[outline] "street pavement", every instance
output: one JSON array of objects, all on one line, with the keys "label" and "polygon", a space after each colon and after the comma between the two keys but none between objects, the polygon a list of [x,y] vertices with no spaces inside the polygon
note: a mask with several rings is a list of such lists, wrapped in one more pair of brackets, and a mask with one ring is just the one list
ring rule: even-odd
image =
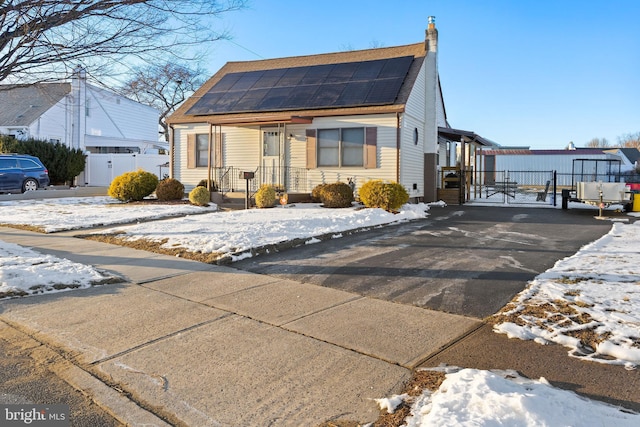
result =
[{"label": "street pavement", "polygon": [[[520,369],[525,375],[544,376],[554,384],[631,409],[640,410],[638,372],[570,359],[561,347],[525,343],[492,333],[481,317],[526,284],[526,277],[515,275],[516,286],[508,285],[485,310],[462,302],[449,312],[425,304],[415,305],[416,298],[380,298],[380,294],[352,284],[340,290],[333,279],[320,283],[280,276],[271,271],[260,274],[232,267],[212,265],[76,238],[74,232],[43,234],[0,227],[0,240],[20,244],[44,253],[92,265],[122,276],[125,282],[83,290],[0,301],[0,326],[44,344],[69,363],[58,372],[66,381],[91,396],[95,402],[124,425],[236,425],[317,425],[326,420],[374,421],[379,413],[373,399],[399,392],[416,367],[446,364],[471,367]],[[559,246],[562,238],[559,234],[545,250],[549,257],[524,271],[519,257],[536,259],[540,243],[524,245],[530,237],[514,239],[516,230],[504,230],[498,235],[505,246],[492,248],[493,257],[507,256],[515,260],[503,265],[505,284],[509,272],[533,275],[554,259],[575,252],[575,245],[609,229],[591,218],[582,220],[588,232],[567,235],[568,247]],[[421,243],[427,249],[435,234],[427,232],[439,222],[462,216],[453,208],[435,216],[387,231],[383,229],[346,237],[343,243],[363,253],[368,238],[374,239],[383,251],[404,239],[402,250]],[[497,217],[504,209],[478,208],[486,218],[480,225],[475,208],[466,208],[468,222],[491,230],[480,243],[490,245],[502,225]],[[538,227],[551,227],[550,234],[557,234],[578,219],[551,216],[528,221]],[[465,241],[461,239],[430,248],[432,255]],[[281,256],[298,257],[299,250],[264,257],[264,262],[273,262]],[[324,246],[324,256],[331,257],[331,246]],[[368,275],[371,289],[379,278]],[[506,235],[516,241],[510,249]],[[488,287],[486,301],[495,290]],[[471,283],[478,277],[464,277]],[[523,223],[528,217],[516,216]],[[469,289],[459,285],[450,289]]]}]

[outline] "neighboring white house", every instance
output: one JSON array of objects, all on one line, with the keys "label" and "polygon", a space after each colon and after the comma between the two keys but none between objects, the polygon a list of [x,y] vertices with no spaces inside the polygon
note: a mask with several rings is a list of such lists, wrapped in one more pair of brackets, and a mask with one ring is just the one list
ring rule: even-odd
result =
[{"label": "neighboring white house", "polygon": [[108,185],[114,177],[121,173],[141,167],[157,174],[159,170],[158,165],[168,162],[168,155],[159,155],[159,150],[168,150],[168,144],[159,141],[158,123],[159,112],[153,108],[87,83],[84,70],[79,68],[74,71],[71,82],[41,83],[26,85],[0,85],[0,133],[14,136],[19,139],[32,138],[61,143],[73,149],[79,149],[88,154],[86,171],[77,180],[80,185]]},{"label": "neighboring white house", "polygon": [[436,201],[438,163],[446,166],[450,139],[439,138],[439,130],[448,128],[438,73],[437,56],[438,37],[433,18],[430,17],[425,40],[411,45],[316,55],[243,62],[228,62],[167,120],[170,126],[171,176],[181,181],[188,190],[209,176],[223,190],[243,190],[245,183],[238,175],[244,171],[256,173],[252,184],[269,183],[277,185],[290,192],[308,192],[318,184],[352,180],[357,187],[372,178],[401,182],[414,200]]}]

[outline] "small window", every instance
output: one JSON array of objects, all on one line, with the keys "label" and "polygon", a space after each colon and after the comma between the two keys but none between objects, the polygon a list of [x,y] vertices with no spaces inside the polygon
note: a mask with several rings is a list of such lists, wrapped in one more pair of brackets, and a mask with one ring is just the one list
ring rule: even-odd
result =
[{"label": "small window", "polygon": [[414,145],[418,145],[419,139],[419,133],[418,128],[414,128]]},{"label": "small window", "polygon": [[208,143],[208,134],[196,134],[196,167],[207,167],[208,163],[207,159],[209,150]]},{"label": "small window", "polygon": [[91,109],[90,99],[88,97],[85,101],[85,115],[86,117],[90,117]]}]

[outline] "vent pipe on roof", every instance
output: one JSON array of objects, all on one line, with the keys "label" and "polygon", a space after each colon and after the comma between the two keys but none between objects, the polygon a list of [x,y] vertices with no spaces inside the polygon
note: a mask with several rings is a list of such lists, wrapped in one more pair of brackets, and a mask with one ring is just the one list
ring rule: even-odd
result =
[{"label": "vent pipe on roof", "polygon": [[427,52],[436,52],[437,50],[438,32],[435,26],[435,16],[428,16],[428,27],[426,31],[425,48]]}]

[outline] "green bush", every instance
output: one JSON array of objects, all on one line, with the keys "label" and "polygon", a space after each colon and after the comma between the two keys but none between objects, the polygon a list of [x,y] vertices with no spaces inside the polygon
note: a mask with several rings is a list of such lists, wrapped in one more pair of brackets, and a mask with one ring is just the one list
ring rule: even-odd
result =
[{"label": "green bush", "polygon": [[112,197],[125,202],[132,201],[138,201],[151,194],[155,190],[158,185],[158,179],[155,174],[142,170],[125,173],[115,178],[112,182],[108,191],[108,195]]},{"label": "green bush", "polygon": [[320,192],[320,196],[323,206],[329,208],[341,208],[350,207],[354,199],[352,188],[347,184],[342,182],[338,182],[324,185]]},{"label": "green bush", "polygon": [[184,185],[179,181],[175,179],[171,178],[167,178],[160,181],[155,191],[158,200],[162,201],[177,200],[181,200],[184,196]]},{"label": "green bush", "polygon": [[192,204],[200,206],[206,206],[209,204],[211,195],[209,191],[206,187],[202,186],[196,186],[189,194],[189,200]]},{"label": "green bush", "polygon": [[255,205],[259,208],[273,207],[275,203],[276,199],[276,194],[275,187],[271,185],[267,184],[263,184],[255,194]]},{"label": "green bush", "polygon": [[323,190],[328,184],[324,183],[316,186],[312,189],[311,196],[313,202],[317,203],[321,203],[322,201],[321,194]]},{"label": "green bush", "polygon": [[363,184],[359,191],[360,200],[366,207],[375,208],[381,208],[390,212],[395,212],[409,200],[409,195],[403,186],[397,182],[385,183],[380,180],[372,180]]},{"label": "green bush", "polygon": [[[211,192],[217,192],[218,190],[216,183],[212,180],[209,180],[210,187],[209,185],[209,187]],[[207,180],[205,179],[201,179],[197,185],[197,186],[206,187],[207,187]]]},{"label": "green bush", "polygon": [[26,154],[38,157],[48,170],[50,179],[52,185],[61,184],[72,184],[75,177],[79,175],[85,168],[85,161],[86,157],[82,150],[76,149],[72,149],[61,143],[52,143],[42,140],[32,139],[22,140],[18,140],[13,137],[5,135],[0,135],[0,153],[9,153]]}]

